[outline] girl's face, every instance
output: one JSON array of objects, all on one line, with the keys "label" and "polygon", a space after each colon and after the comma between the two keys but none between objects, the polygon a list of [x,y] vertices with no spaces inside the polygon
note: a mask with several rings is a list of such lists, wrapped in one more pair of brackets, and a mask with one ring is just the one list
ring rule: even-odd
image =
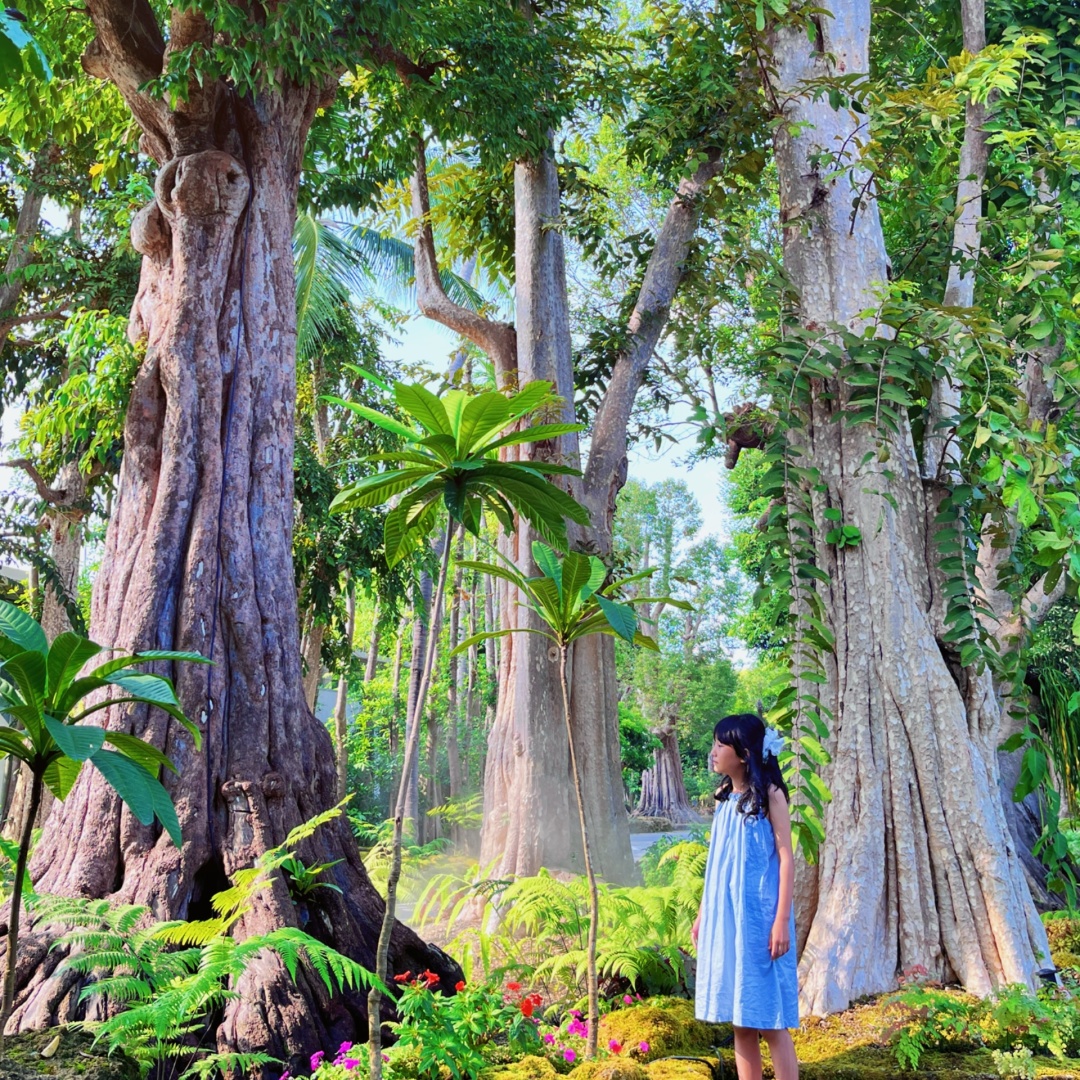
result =
[{"label": "girl's face", "polygon": [[714,742],[710,755],[710,766],[714,772],[733,777],[741,777],[745,765],[731,746],[720,742],[714,738]]}]

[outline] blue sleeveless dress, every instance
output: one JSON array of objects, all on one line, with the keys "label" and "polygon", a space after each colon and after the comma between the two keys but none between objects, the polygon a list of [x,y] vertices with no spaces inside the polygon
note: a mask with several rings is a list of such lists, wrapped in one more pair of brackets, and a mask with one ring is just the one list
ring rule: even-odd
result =
[{"label": "blue sleeveless dress", "polygon": [[767,817],[751,817],[737,811],[739,796],[735,793],[716,805],[705,874],[703,911],[699,929],[695,1000],[696,1018],[710,1022],[731,1022],[738,1026],[761,1030],[799,1027],[794,913],[791,917],[791,950],[774,962],[767,948],[779,898],[779,862],[772,825]]}]

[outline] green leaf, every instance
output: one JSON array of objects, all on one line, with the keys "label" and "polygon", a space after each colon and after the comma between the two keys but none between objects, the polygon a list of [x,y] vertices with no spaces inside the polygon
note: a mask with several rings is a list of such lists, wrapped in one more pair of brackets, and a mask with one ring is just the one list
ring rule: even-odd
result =
[{"label": "green leaf", "polygon": [[[483,451],[487,453],[503,447],[547,440],[584,430],[584,424],[575,424],[561,423],[532,426],[516,433],[502,437],[484,446]],[[581,470],[576,470],[578,476]]]},{"label": "green leaf", "polygon": [[45,656],[37,651],[28,651],[19,653],[0,662],[0,677],[13,684],[22,700],[28,707],[28,711],[20,711],[20,718],[33,735],[40,730],[40,723],[42,715],[43,695],[47,676]]},{"label": "green leaf", "polygon": [[172,761],[156,747],[133,735],[117,732],[106,732],[105,741],[114,747],[127,758],[144,768],[153,776],[157,776],[160,768],[164,767],[176,774],[178,771]]},{"label": "green leaf", "polygon": [[467,651],[473,646],[488,640],[504,637],[516,631],[509,629],[502,629],[494,631],[487,631],[478,633],[467,638],[459,643],[453,650],[450,655],[457,656]]},{"label": "green leaf", "polygon": [[131,671],[121,671],[105,678],[107,683],[118,687],[133,699],[150,703],[180,707],[171,682],[163,677],[151,674]]},{"label": "green leaf", "polygon": [[371,408],[336,397],[326,396],[324,400],[347,408],[384,430],[397,435],[413,443],[421,442],[419,435],[413,430],[398,421]]},{"label": "green leaf", "polygon": [[564,615],[568,616],[585,598],[588,592],[582,592],[587,588],[593,568],[588,556],[575,552],[566,554],[562,564],[562,588],[561,592]]},{"label": "green leaf", "polygon": [[84,761],[90,758],[100,750],[104,742],[105,734],[104,729],[90,725],[71,725],[65,724],[51,716],[46,715],[43,722],[56,744],[66,757],[79,761]]},{"label": "green leaf", "polygon": [[365,508],[378,506],[422,480],[432,475],[435,462],[431,466],[424,468],[401,469],[376,474],[366,477],[343,489],[334,497],[329,508],[331,513],[360,508]]},{"label": "green leaf", "polygon": [[71,683],[86,662],[101,651],[101,646],[77,634],[66,632],[57,636],[49,650],[47,662],[48,699],[55,703]]},{"label": "green leaf", "polygon": [[104,751],[95,755],[91,763],[97,768],[138,820],[145,825],[150,825],[156,816],[169,834],[176,846],[181,847],[181,831],[172,802],[162,785],[144,769],[118,752]]},{"label": "green leaf", "polygon": [[632,643],[637,629],[638,622],[637,617],[632,608],[628,605],[612,601],[598,594],[595,599],[611,626],[619,636]]},{"label": "green leaf", "polygon": [[45,634],[40,625],[25,612],[6,601],[0,600],[0,634],[26,651],[39,653],[44,657],[48,655],[49,647]]},{"label": "green leaf", "polygon": [[82,762],[62,755],[58,755],[47,765],[43,776],[43,780],[48,788],[58,800],[64,801],[75,783],[82,768]]},{"label": "green leaf", "polygon": [[420,423],[430,435],[454,435],[447,413],[440,399],[422,385],[397,382],[394,386],[394,396],[399,406]]},{"label": "green leaf", "polygon": [[460,428],[457,434],[457,453],[460,458],[469,454],[486,439],[504,428],[508,422],[510,411],[507,400],[501,393],[489,392],[470,399],[464,407]]},{"label": "green leaf", "polygon": [[33,752],[27,741],[27,737],[23,733],[5,725],[0,725],[0,755],[10,755],[27,762],[33,757]]},{"label": "green leaf", "polygon": [[555,583],[560,600],[563,595],[563,581],[562,576],[563,566],[553,549],[540,541],[533,541],[532,550],[533,559],[540,571]]}]

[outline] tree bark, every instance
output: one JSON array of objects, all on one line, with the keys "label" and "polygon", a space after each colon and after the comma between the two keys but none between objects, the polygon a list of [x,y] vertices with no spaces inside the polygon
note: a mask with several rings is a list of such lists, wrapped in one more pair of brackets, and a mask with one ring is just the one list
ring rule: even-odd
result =
[{"label": "tree bark", "polygon": [[[197,753],[188,734],[160,711],[116,707],[101,714],[108,727],[138,734],[171,756],[180,775],[163,777],[177,808],[185,843],[178,850],[158,828],[139,825],[96,771],[85,768],[34,856],[31,872],[38,891],[150,905],[156,919],[182,919],[206,911],[210,895],[295,827],[338,801],[332,745],[303,698],[292,556],[295,320],[291,238],[305,136],[324,89],[289,85],[244,99],[223,83],[195,86],[175,110],[139,89],[162,70],[165,44],[149,4],[90,0],[97,35],[83,60],[88,70],[116,82],[144,131],[144,148],[162,162],[152,203],[137,215],[131,234],[144,266],[128,332],[147,346],[129,406],[118,492],[93,601],[91,630],[95,639],[127,650],[191,649],[213,657],[214,666],[160,665],[173,678],[182,708],[203,729],[203,749]],[[219,1047],[269,1051],[299,1070],[303,1052],[358,1038],[368,1025],[364,995],[352,991],[328,1000],[319,979],[302,970],[293,984],[280,960],[267,954],[238,981],[217,1033]],[[308,928],[371,969],[384,906],[368,879],[347,821],[342,816],[321,829],[298,850],[306,864],[340,861],[329,873],[342,892],[321,889]],[[10,1031],[47,1025],[78,1012],[71,983],[53,977],[63,951],[45,952],[43,934],[34,931],[20,960]],[[456,964],[398,923],[391,938],[393,970],[433,968],[449,987],[461,976]],[[276,879],[237,926],[239,937],[298,922],[284,881]],[[209,34],[198,14],[174,17],[169,48],[180,48]]]},{"label": "tree bark", "polygon": [[[840,551],[817,540],[817,565],[832,578],[820,591],[836,642],[827,702],[833,711],[826,837],[801,919],[809,921],[799,966],[803,1009],[816,1015],[845,1008],[856,997],[894,988],[897,972],[921,963],[936,979],[957,979],[977,994],[1007,982],[1033,984],[1037,953],[1050,953],[1007,827],[998,791],[999,703],[989,677],[969,670],[953,675],[935,632],[933,544],[929,543],[927,504],[909,425],[903,416],[898,434],[837,421],[848,392],[842,380],[817,381],[798,436],[803,461],[816,466],[815,520],[826,505],[842,509],[843,520],[861,529],[861,543]],[[801,27],[783,27],[772,33],[773,93],[787,121],[776,132],[785,270],[798,294],[798,318],[811,331],[839,323],[859,330],[858,313],[877,304],[877,292],[886,280],[886,257],[878,210],[853,153],[854,115],[805,90],[806,80],[868,71],[869,0],[835,2],[831,18],[818,17],[816,47]],[[887,439],[892,479],[872,464],[880,439]],[[841,155],[825,179],[819,161]]]},{"label": "tree bark", "polygon": [[[31,260],[33,243],[39,228],[42,207],[45,193],[39,182],[39,175],[45,164],[49,148],[45,147],[39,154],[25,189],[17,218],[13,240],[4,267],[5,276],[10,277],[26,267]],[[0,285],[0,350],[4,347],[11,330],[18,323],[14,318],[14,310],[22,292],[23,282],[17,278]]]},{"label": "tree bark", "polygon": [[[424,661],[427,654],[433,583],[429,574],[421,572],[413,614],[413,631],[408,688],[406,699],[406,717],[405,740],[407,744],[411,736],[411,724],[421,724],[424,717],[415,710],[417,697],[422,680]],[[419,806],[419,755],[415,755],[412,760],[403,803],[403,825],[406,835],[418,839],[420,835]]]}]

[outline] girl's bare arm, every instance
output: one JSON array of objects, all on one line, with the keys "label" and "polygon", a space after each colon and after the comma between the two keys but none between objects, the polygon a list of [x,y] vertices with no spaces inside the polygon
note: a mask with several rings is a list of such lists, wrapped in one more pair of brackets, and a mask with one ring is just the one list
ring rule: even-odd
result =
[{"label": "girl's bare arm", "polygon": [[790,947],[790,935],[789,922],[793,899],[794,879],[794,862],[792,846],[790,814],[786,798],[780,788],[772,787],[769,796],[769,817],[774,833],[779,862],[779,894],[776,914],[770,938],[770,953],[774,959],[787,952]]}]

